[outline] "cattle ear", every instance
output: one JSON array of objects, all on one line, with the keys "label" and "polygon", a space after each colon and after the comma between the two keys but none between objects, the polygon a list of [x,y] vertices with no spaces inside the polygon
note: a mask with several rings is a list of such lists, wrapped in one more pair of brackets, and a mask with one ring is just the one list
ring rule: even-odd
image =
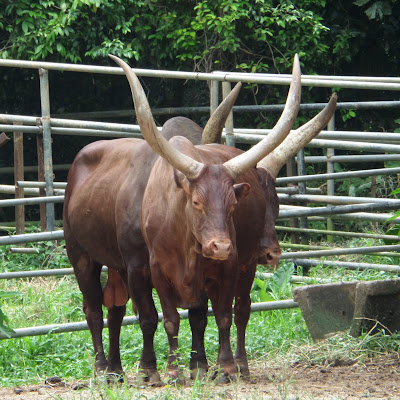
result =
[{"label": "cattle ear", "polygon": [[238,201],[246,197],[248,194],[250,190],[250,185],[247,183],[240,183],[242,184],[237,184],[233,185],[234,190],[236,198]]},{"label": "cattle ear", "polygon": [[189,182],[186,176],[181,172],[175,169],[174,170],[174,176],[175,182],[178,187],[183,189],[187,194],[190,194],[189,187]]}]

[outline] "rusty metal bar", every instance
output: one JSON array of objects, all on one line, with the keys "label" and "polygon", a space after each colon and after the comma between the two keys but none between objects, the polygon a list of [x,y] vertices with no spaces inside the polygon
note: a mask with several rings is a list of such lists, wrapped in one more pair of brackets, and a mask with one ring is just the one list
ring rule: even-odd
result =
[{"label": "rusty metal bar", "polygon": [[[14,146],[14,177],[15,185],[18,180],[24,180],[24,156],[23,137],[23,133],[19,131],[15,131],[13,134]],[[15,210],[16,234],[23,234],[25,230],[25,209],[24,204],[19,204],[15,206]],[[15,193],[15,199],[24,199],[24,190],[16,186]],[[15,123],[13,124],[16,126],[19,124]]]},{"label": "rusty metal bar", "polygon": [[[38,180],[45,183],[44,153],[43,146],[43,136],[41,131],[41,134],[37,135],[36,139],[37,145],[38,169]],[[45,203],[40,203],[40,223],[42,232],[46,231],[47,224],[46,207]],[[45,187],[41,187],[43,188],[39,188],[39,196],[43,198],[46,194]],[[20,188],[21,187],[19,183],[18,181],[17,184]]]}]

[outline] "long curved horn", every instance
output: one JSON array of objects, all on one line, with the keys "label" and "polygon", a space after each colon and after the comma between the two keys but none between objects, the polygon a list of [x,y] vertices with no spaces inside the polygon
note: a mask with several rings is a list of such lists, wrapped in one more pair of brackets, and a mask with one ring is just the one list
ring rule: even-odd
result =
[{"label": "long curved horn", "polygon": [[301,75],[299,59],[297,53],[294,58],[292,75],[292,79],[285,107],[278,121],[267,137],[246,152],[224,163],[224,166],[229,170],[231,175],[235,179],[242,174],[255,165],[282,142],[291,130],[296,119],[300,104],[301,86]]},{"label": "long curved horn", "polygon": [[202,138],[202,144],[217,143],[221,143],[222,130],[223,130],[226,120],[236,100],[242,85],[239,81],[228,95],[221,103],[213,113],[207,123],[203,131]]},{"label": "long curved horn", "polygon": [[276,178],[283,165],[301,149],[311,141],[314,137],[318,135],[327,124],[332,117],[336,109],[337,97],[336,93],[333,93],[328,103],[323,110],[308,122],[299,128],[291,132],[283,142],[274,150],[257,164],[257,167],[261,167],[268,171],[273,178]]},{"label": "long curved horn", "polygon": [[149,104],[143,89],[136,75],[129,66],[124,61],[113,55],[109,55],[124,71],[129,82],[136,112],[137,117],[143,136],[152,149],[169,162],[172,166],[180,171],[189,179],[193,179],[197,177],[204,165],[196,161],[180,152],[169,143],[160,133],[157,128],[152,115]]}]

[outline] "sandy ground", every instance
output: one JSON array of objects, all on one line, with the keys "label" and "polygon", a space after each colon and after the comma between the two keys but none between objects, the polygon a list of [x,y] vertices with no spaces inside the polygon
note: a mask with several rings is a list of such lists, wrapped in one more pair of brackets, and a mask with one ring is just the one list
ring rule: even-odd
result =
[{"label": "sandy ground", "polygon": [[170,385],[160,388],[153,388],[138,383],[133,375],[128,375],[129,389],[120,385],[112,386],[93,385],[93,381],[83,382],[64,382],[60,379],[49,379],[43,383],[24,387],[12,388],[0,388],[0,400],[6,400],[61,399],[65,400],[78,399],[175,399],[206,399],[210,398],[219,399],[330,399],[346,400],[365,399],[400,399],[400,360],[398,354],[390,354],[372,359],[361,364],[351,360],[345,360],[335,361],[329,365],[316,365],[312,366],[298,363],[287,366],[273,366],[265,364],[259,362],[251,365],[251,377],[246,380],[241,380],[227,384],[218,384],[214,382],[209,382],[203,385],[194,385],[190,380],[185,386],[175,387]]}]

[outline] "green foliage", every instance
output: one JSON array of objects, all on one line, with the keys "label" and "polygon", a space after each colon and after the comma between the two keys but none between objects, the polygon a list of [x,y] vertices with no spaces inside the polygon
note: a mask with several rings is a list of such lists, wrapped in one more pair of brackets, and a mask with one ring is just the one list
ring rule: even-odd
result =
[{"label": "green foliage", "polygon": [[198,3],[194,8],[195,15],[193,15],[190,24],[168,34],[167,37],[173,40],[178,51],[177,58],[183,61],[191,59],[206,70],[211,70],[215,64],[221,64],[220,68],[229,63],[227,57],[232,58],[232,54],[238,68],[254,72],[268,71],[271,66],[271,61],[276,69],[291,63],[292,56],[296,52],[300,53],[303,61],[311,56],[303,51],[315,46],[313,51],[320,53],[326,52],[327,48],[320,39],[324,32],[328,30],[321,22],[321,18],[311,11],[301,8],[307,4],[299,4],[296,8],[290,1],[282,1],[274,7],[265,1],[250,3],[246,1],[219,0],[214,2],[203,1]]},{"label": "green foliage", "polygon": [[[10,338],[10,333],[14,332],[9,326],[9,319],[7,316],[3,311],[1,307],[0,306],[0,329],[0,333],[5,335]],[[20,294],[19,292],[9,292],[2,290],[0,290],[0,305],[1,306],[4,298],[8,298],[12,296],[16,296]]]},{"label": "green foliage", "polygon": [[108,2],[103,2],[99,0],[87,0],[83,1],[67,0],[58,3],[51,0],[41,0],[34,2],[27,0],[12,0],[0,13],[0,18],[4,19],[5,23],[3,27],[4,31],[8,33],[6,42],[1,51],[0,56],[4,58],[28,58],[32,60],[51,59],[61,60],[75,62],[81,62],[88,49],[94,48],[100,39],[106,40],[104,49],[130,58],[136,54],[127,47],[123,46],[113,38],[108,38],[112,25],[118,30],[118,22],[120,13],[123,8],[122,1]]},{"label": "green foliage", "polygon": [[252,71],[265,71],[273,67],[277,69],[290,65],[294,53],[299,52],[303,62],[309,63],[317,55],[327,51],[327,46],[322,39],[328,28],[322,24],[322,20],[315,11],[326,5],[323,0],[316,2],[300,1],[295,7],[290,1],[282,0],[276,6],[266,0],[254,2],[228,0],[189,2],[170,2],[154,0],[147,1],[121,0],[104,1],[96,0],[64,0],[59,3],[49,0],[38,0],[34,2],[26,0],[10,0],[0,12],[0,21],[4,21],[0,26],[0,57],[37,60],[42,59],[61,61],[81,62],[86,58],[105,60],[109,53],[128,59],[142,60],[157,66],[172,62],[176,68],[188,65],[208,71],[215,67],[230,69],[237,67]]},{"label": "green foliage", "polygon": [[[396,127],[398,128],[394,129],[394,132],[399,133],[400,133],[400,127]],[[398,119],[397,120],[396,118],[395,123],[399,125],[400,123],[400,118]]]},{"label": "green foliage", "polygon": [[273,301],[282,299],[286,295],[291,292],[290,279],[294,272],[294,268],[293,263],[286,263],[276,270],[273,275],[270,279],[266,281],[262,279],[256,277],[254,281],[254,289],[259,291],[258,295],[261,302]]},{"label": "green foliage", "polygon": [[340,109],[340,112],[343,122],[347,122],[346,121],[356,117],[356,112],[354,110],[350,109]]},{"label": "green foliage", "polygon": [[29,254],[21,254],[17,257],[9,251],[11,246],[0,246],[1,272],[10,272],[35,270],[40,269],[46,269],[67,268],[71,267],[67,256],[62,245],[55,246],[54,243],[49,241],[50,242],[30,243],[25,247],[33,247],[37,249],[39,253]]},{"label": "green foliage", "polygon": [[[388,222],[399,217],[400,217],[400,210],[399,210],[395,212],[394,215],[387,220]],[[400,188],[398,188],[393,191],[392,191],[391,195],[395,196],[397,198],[400,193]],[[400,237],[400,233],[399,230],[397,230],[397,233]],[[393,230],[395,229],[394,227]]]},{"label": "green foliage", "polygon": [[394,6],[395,0],[372,1],[370,0],[358,0],[353,3],[360,7],[368,5],[364,12],[370,20],[378,19],[381,20],[385,17],[392,14],[392,10]]}]

